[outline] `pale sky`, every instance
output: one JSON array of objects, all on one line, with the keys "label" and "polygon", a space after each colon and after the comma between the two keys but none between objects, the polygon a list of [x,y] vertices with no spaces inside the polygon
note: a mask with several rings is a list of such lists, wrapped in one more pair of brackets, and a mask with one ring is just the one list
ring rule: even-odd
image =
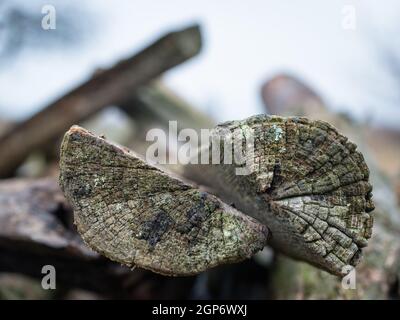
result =
[{"label": "pale sky", "polygon": [[[333,108],[344,110],[357,117],[371,117],[376,121],[398,127],[400,116],[400,107],[386,104],[377,94],[381,92],[385,94],[399,91],[388,79],[377,57],[379,45],[374,41],[375,37],[399,47],[399,36],[393,30],[400,30],[400,2],[390,1],[355,0],[254,1],[193,1],[173,0],[167,1],[91,0],[82,2],[96,23],[96,32],[90,31],[88,24],[83,23],[83,33],[89,33],[90,39],[84,44],[59,50],[27,51],[21,54],[16,63],[2,69],[0,75],[0,117],[17,118],[21,119],[27,117],[70,88],[85,80],[97,67],[106,67],[138,50],[165,31],[196,22],[201,24],[204,35],[204,49],[198,57],[168,72],[165,76],[166,82],[181,95],[198,107],[210,113],[219,120],[237,119],[263,112],[259,91],[262,82],[281,71],[290,72],[302,78],[314,86]],[[356,10],[356,30],[345,30],[342,26],[344,5],[353,5]],[[42,1],[36,0],[39,16],[41,4],[52,4],[52,1]],[[68,3],[80,5],[80,1],[74,0]],[[56,5],[56,10],[63,10]]]}]

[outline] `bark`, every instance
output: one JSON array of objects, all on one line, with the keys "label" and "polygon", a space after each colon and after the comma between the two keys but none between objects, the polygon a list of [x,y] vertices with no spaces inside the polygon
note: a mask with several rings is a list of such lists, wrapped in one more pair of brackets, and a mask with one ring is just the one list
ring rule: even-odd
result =
[{"label": "bark", "polygon": [[[362,255],[362,251],[371,235],[373,204],[371,198],[371,186],[368,182],[369,171],[361,153],[356,150],[356,146],[329,124],[321,121],[311,121],[305,118],[288,118],[269,116],[255,116],[242,121],[231,121],[217,127],[214,134],[222,138],[221,147],[230,139],[237,140],[250,135],[254,136],[254,153],[246,152],[246,162],[254,167],[250,175],[236,175],[236,166],[231,164],[199,165],[190,165],[186,167],[185,176],[193,181],[213,188],[222,199],[228,202],[233,202],[238,209],[267,225],[272,233],[271,245],[276,249],[294,258],[303,260],[336,275],[341,275],[348,272],[343,268],[347,265],[357,265]],[[225,156],[221,150],[221,164]],[[208,153],[212,155],[212,145]]]},{"label": "bark", "polygon": [[7,133],[0,138],[0,152],[2,156],[0,160],[0,177],[10,176],[32,151],[44,147],[62,135],[72,124],[77,123],[87,118],[106,106],[116,104],[130,96],[135,89],[158,76],[165,71],[185,61],[198,53],[201,47],[201,41],[199,29],[195,26],[180,31],[169,33],[132,57],[119,63],[110,69],[100,72],[88,81],[56,101],[26,121],[14,127]]},{"label": "bark", "polygon": [[80,127],[74,126],[66,133],[61,147],[60,168],[60,183],[65,194],[74,209],[74,220],[78,230],[84,240],[91,248],[113,260],[129,266],[137,266],[167,275],[193,275],[223,263],[236,262],[248,258],[265,246],[268,233],[266,227],[222,202],[216,197],[172,177],[139,159],[133,152],[109,143],[104,139],[93,135]]}]

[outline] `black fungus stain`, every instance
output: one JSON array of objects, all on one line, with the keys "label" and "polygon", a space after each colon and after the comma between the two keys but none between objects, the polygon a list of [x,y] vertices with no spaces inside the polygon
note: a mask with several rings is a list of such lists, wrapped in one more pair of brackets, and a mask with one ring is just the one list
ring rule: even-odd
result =
[{"label": "black fungus stain", "polygon": [[91,194],[92,190],[90,186],[91,185],[82,185],[84,186],[80,186],[73,191],[74,196],[75,196],[80,198],[89,196]]},{"label": "black fungus stain", "polygon": [[210,198],[208,194],[204,192],[199,192],[199,201],[196,205],[189,209],[186,213],[186,222],[179,225],[176,228],[177,231],[182,234],[190,234],[194,240],[203,223],[207,219],[209,215],[219,207],[219,203],[214,200]]},{"label": "black fungus stain", "polygon": [[282,183],[283,179],[283,178],[281,175],[281,166],[279,162],[280,161],[276,161],[274,165],[273,172],[272,180],[268,189],[267,187],[266,193],[270,194],[274,192],[273,191],[277,189],[278,186]]},{"label": "black fungus stain", "polygon": [[143,223],[141,233],[138,239],[142,239],[147,241],[151,249],[154,249],[155,245],[162,239],[162,237],[170,228],[173,225],[174,221],[169,215],[169,214],[162,210],[160,210],[155,216],[154,218],[150,220]]}]

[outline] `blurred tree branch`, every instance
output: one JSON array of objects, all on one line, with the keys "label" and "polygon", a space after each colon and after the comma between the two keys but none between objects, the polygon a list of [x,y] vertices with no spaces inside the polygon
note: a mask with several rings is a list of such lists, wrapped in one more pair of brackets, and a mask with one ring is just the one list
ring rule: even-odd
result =
[{"label": "blurred tree branch", "polygon": [[116,104],[132,96],[138,88],[155,78],[165,71],[179,64],[196,55],[201,50],[201,38],[199,26],[192,26],[183,30],[168,33],[137,54],[120,62],[112,68],[100,72],[83,84],[65,95],[26,121],[15,126],[0,138],[0,153],[4,155],[0,160],[0,177],[6,177],[12,175],[15,170],[26,158],[32,151],[42,148],[62,135],[70,126],[86,119],[105,107]]}]

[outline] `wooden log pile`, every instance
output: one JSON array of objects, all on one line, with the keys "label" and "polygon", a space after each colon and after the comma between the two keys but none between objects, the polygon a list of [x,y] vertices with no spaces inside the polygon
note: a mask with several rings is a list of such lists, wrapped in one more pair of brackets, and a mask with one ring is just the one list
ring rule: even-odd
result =
[{"label": "wooden log pile", "polygon": [[[213,128],[216,122],[194,108],[166,87],[159,78],[162,73],[196,55],[201,50],[201,34],[197,26],[169,33],[138,53],[107,70],[99,71],[91,78],[24,122],[11,125],[0,136],[0,177],[7,179],[0,180],[0,272],[20,273],[40,280],[42,265],[54,265],[57,271],[57,280],[62,290],[83,289],[107,298],[399,298],[400,218],[396,196],[373,161],[364,138],[348,120],[330,112],[316,93],[295,79],[282,76],[269,82],[263,89],[263,99],[276,116],[262,115],[218,125],[213,131],[216,135],[227,129],[245,136],[248,127],[255,132],[256,148],[249,161],[260,167],[251,175],[235,175],[233,165],[189,165],[174,167],[154,167],[140,158],[146,149],[145,133],[151,127],[168,128],[168,120],[178,120],[179,128]],[[74,124],[80,124],[110,105],[115,105],[138,124],[137,134],[130,139],[131,152]],[[38,179],[15,178],[18,169],[30,155],[61,148],[61,158],[52,159],[56,169]],[[348,273],[346,266],[357,267],[358,290],[344,290],[340,277]],[[267,245],[273,248],[272,259],[265,259],[268,249],[256,254]],[[241,272],[257,275],[245,277],[246,283],[239,280]],[[372,198],[370,180],[374,188],[375,213]],[[242,264],[223,265],[250,259]],[[393,195],[393,201],[387,201],[387,194]],[[186,276],[173,278],[161,275]],[[245,292],[235,297],[234,292]]]}]

